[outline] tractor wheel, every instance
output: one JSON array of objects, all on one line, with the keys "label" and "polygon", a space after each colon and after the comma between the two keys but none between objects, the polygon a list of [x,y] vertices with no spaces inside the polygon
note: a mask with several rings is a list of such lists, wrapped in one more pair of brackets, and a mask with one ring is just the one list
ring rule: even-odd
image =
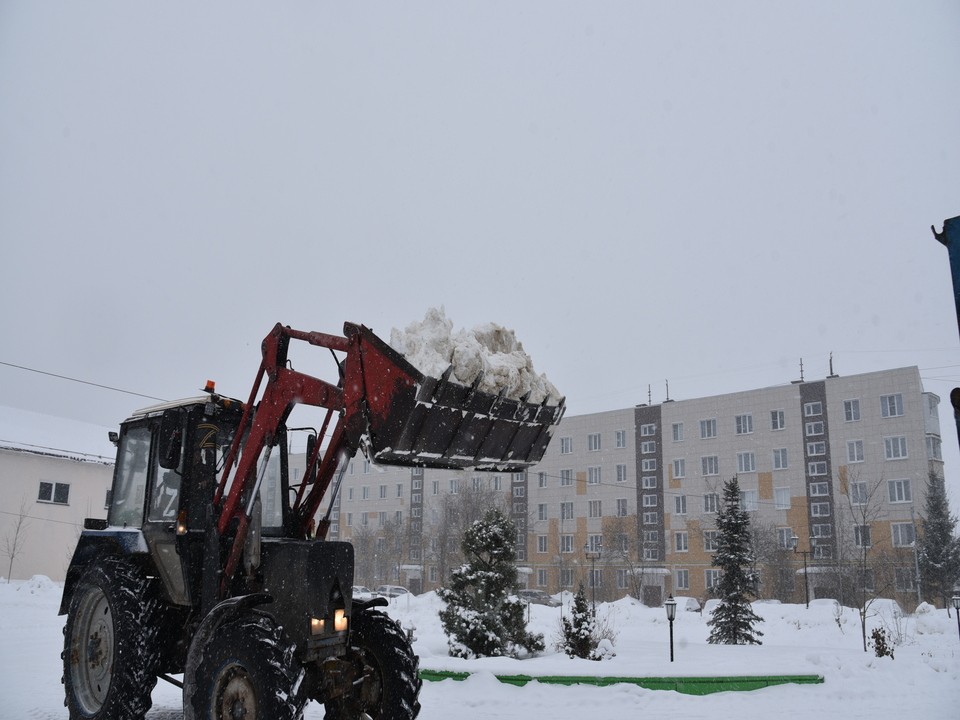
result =
[{"label": "tractor wheel", "polygon": [[306,699],[299,691],[303,673],[293,656],[296,647],[285,639],[281,631],[269,617],[256,612],[217,629],[205,648],[194,677],[195,688],[191,700],[196,720],[297,720],[301,718]]},{"label": "tractor wheel", "polygon": [[63,674],[65,701],[71,720],[141,720],[151,706],[151,693],[157,681],[158,648],[157,599],[150,580],[124,560],[113,558],[88,569],[79,582],[71,600],[64,629]]},{"label": "tractor wheel", "polygon": [[374,720],[415,720],[420,710],[418,698],[421,682],[419,675],[419,661],[400,625],[382,612],[368,610],[353,616],[348,659],[354,662],[366,678],[357,691],[349,696],[337,698],[327,703],[325,720],[361,720],[365,715]]}]

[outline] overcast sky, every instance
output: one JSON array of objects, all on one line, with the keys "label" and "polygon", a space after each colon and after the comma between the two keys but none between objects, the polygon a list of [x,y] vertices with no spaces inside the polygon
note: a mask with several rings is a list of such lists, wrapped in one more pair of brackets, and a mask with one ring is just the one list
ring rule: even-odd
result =
[{"label": "overcast sky", "polygon": [[[839,375],[917,364],[927,389],[941,395],[944,445],[955,504],[960,496],[960,459],[947,394],[960,380],[960,349],[947,256],[928,228],[960,213],[960,2],[482,2],[329,3],[43,2],[4,0],[0,4],[0,237],[3,253],[0,361],[163,398],[190,396],[210,377],[224,393],[245,398],[259,361],[259,342],[276,323],[339,333],[345,320],[364,323],[385,337],[442,304],[458,328],[493,320],[514,329],[537,366],[567,395],[570,414],[608,410],[666,397],[681,399],[781,384],[798,378],[801,357],[807,380],[826,376],[830,352]],[[0,403],[112,426],[147,400],[0,365]],[[324,350],[299,367],[334,380]]]}]

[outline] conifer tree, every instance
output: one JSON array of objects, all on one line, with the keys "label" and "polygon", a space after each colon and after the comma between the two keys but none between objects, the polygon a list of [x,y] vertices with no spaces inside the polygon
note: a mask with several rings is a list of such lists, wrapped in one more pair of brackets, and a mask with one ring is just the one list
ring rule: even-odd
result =
[{"label": "conifer tree", "polygon": [[724,484],[722,504],[718,512],[716,523],[718,533],[717,547],[712,564],[720,569],[720,577],[714,591],[721,601],[708,622],[710,629],[708,642],[714,644],[762,644],[758,638],[764,634],[754,627],[763,620],[753,612],[749,598],[755,596],[756,578],[751,570],[752,564],[749,514],[741,508],[739,483],[735,477]]},{"label": "conifer tree", "polygon": [[917,539],[918,561],[921,579],[921,588],[923,597],[949,605],[948,601],[955,583],[960,576],[960,542],[955,533],[958,518],[950,514],[944,479],[938,473],[929,473],[925,510],[925,517],[922,521],[922,533]]},{"label": "conifer tree", "polygon": [[523,652],[536,653],[544,649],[543,636],[526,632],[525,604],[513,595],[518,587],[514,545],[517,536],[515,526],[499,509],[492,509],[465,531],[461,546],[466,563],[453,571],[449,587],[439,589],[438,594],[448,605],[439,613],[451,655],[465,658],[506,655],[516,657]]},{"label": "conifer tree", "polygon": [[561,622],[562,634],[561,649],[570,657],[599,660],[600,656],[596,653],[599,642],[596,636],[596,623],[595,618],[589,607],[585,595],[582,582],[575,596],[570,619],[563,617]]}]

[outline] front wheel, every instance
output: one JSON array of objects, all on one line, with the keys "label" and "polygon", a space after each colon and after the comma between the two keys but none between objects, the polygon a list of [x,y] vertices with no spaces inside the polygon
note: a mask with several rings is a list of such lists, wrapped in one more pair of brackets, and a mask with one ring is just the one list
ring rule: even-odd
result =
[{"label": "front wheel", "polygon": [[302,715],[305,699],[299,689],[303,673],[293,656],[295,647],[285,640],[281,631],[269,617],[258,613],[249,615],[218,629],[203,650],[195,675],[195,688],[190,700],[196,720],[298,720]]},{"label": "front wheel", "polygon": [[86,571],[72,596],[64,629],[63,678],[66,705],[72,720],[141,720],[151,706],[151,693],[157,681],[156,668],[158,663],[157,634],[157,603],[149,580],[129,564],[119,559],[108,559]]},{"label": "front wheel", "polygon": [[326,705],[325,720],[359,720],[365,716],[373,720],[415,720],[421,708],[418,699],[421,683],[418,670],[418,659],[399,624],[381,612],[368,610],[357,614],[352,620],[351,639],[347,659],[355,663],[364,680],[355,693],[329,701]]}]

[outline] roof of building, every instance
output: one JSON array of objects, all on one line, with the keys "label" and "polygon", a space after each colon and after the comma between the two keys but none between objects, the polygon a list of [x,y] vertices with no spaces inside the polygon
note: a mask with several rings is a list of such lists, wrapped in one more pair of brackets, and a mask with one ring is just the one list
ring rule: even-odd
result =
[{"label": "roof of building", "polygon": [[115,449],[108,437],[109,428],[84,422],[62,418],[0,405],[0,449],[10,450],[98,463],[114,463]]}]

